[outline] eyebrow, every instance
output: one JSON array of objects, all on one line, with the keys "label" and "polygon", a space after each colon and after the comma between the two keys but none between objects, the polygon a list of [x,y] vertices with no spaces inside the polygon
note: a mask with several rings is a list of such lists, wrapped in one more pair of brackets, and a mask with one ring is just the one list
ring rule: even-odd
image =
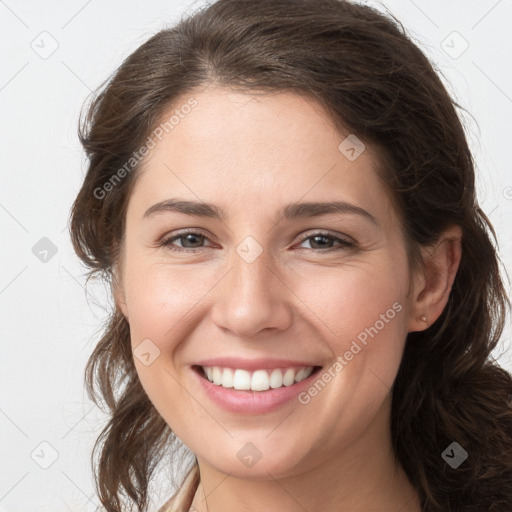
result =
[{"label": "eyebrow", "polygon": [[[374,216],[364,209],[356,205],[343,201],[331,201],[329,202],[304,202],[290,203],[279,212],[278,218],[283,217],[288,220],[300,218],[308,218],[335,213],[360,215],[378,226],[378,221]],[[212,218],[220,220],[224,220],[227,216],[221,208],[209,203],[172,199],[168,199],[155,204],[145,212],[143,217],[150,217],[159,213],[168,212],[175,212],[193,216]]]}]

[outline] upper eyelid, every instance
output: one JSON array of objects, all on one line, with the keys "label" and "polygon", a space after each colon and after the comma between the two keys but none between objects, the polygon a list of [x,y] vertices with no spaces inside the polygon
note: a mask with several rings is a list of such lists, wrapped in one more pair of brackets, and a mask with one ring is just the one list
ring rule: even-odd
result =
[{"label": "upper eyelid", "polygon": [[311,237],[318,236],[322,236],[331,237],[335,239],[342,240],[349,242],[353,242],[352,238],[347,235],[336,234],[332,233],[329,231],[320,230],[316,230],[302,235],[299,241],[303,241]]},{"label": "upper eyelid", "polygon": [[201,235],[208,240],[212,241],[210,236],[204,233],[201,229],[197,228],[192,228],[190,229],[185,229],[176,233],[169,233],[165,234],[161,237],[160,237],[159,241],[166,241],[183,237],[189,234],[196,234]]}]

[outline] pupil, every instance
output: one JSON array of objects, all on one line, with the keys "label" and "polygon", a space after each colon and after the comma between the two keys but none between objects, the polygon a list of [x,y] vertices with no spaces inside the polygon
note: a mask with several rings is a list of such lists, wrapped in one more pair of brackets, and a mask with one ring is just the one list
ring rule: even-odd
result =
[{"label": "pupil", "polygon": [[186,242],[192,242],[192,244],[194,243],[194,239],[196,239],[196,243],[199,239],[202,239],[202,235],[196,236],[198,235],[192,234],[188,234],[184,236],[186,237],[185,238]]},{"label": "pupil", "polygon": [[[318,235],[313,237],[313,244],[317,243],[318,241],[318,239],[326,241],[327,240],[325,236],[321,235]],[[325,247],[325,242],[324,244],[320,243],[321,248],[322,247]]]}]

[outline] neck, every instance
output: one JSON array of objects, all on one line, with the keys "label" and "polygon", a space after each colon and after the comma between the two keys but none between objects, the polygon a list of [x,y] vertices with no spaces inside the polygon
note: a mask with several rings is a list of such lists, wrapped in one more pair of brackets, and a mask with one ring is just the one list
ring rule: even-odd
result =
[{"label": "neck", "polygon": [[[300,510],[322,510],[328,512],[366,512],[370,510],[394,510],[402,512],[422,512],[417,492],[411,485],[403,469],[394,459],[389,424],[389,403],[383,410],[384,423],[378,417],[355,442],[316,464],[308,464],[308,470],[296,469],[293,473],[277,478],[267,472],[268,478],[264,480],[243,479],[217,471],[212,465],[198,457],[201,482],[194,497],[191,510],[199,512],[223,512],[227,510],[243,510],[247,512],[258,512],[262,510],[278,510],[282,512],[296,512]],[[383,429],[383,424],[389,428]]]}]

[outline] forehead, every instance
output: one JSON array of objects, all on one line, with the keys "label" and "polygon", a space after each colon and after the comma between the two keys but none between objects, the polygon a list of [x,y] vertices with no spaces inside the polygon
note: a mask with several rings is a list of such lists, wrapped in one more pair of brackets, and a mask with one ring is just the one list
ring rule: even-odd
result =
[{"label": "forehead", "polygon": [[[141,196],[146,202],[160,200],[178,195],[208,202],[215,202],[222,198],[227,204],[225,210],[254,207],[264,208],[274,203],[304,200],[335,199],[349,200],[363,205],[386,206],[388,202],[386,191],[376,171],[378,164],[377,152],[367,144],[363,148],[349,132],[340,133],[318,102],[311,98],[291,92],[268,93],[263,95],[248,94],[221,88],[208,88],[181,95],[161,116],[161,127],[172,118],[173,122],[168,127],[144,160],[132,195]],[[182,108],[193,103],[194,108]]]}]

